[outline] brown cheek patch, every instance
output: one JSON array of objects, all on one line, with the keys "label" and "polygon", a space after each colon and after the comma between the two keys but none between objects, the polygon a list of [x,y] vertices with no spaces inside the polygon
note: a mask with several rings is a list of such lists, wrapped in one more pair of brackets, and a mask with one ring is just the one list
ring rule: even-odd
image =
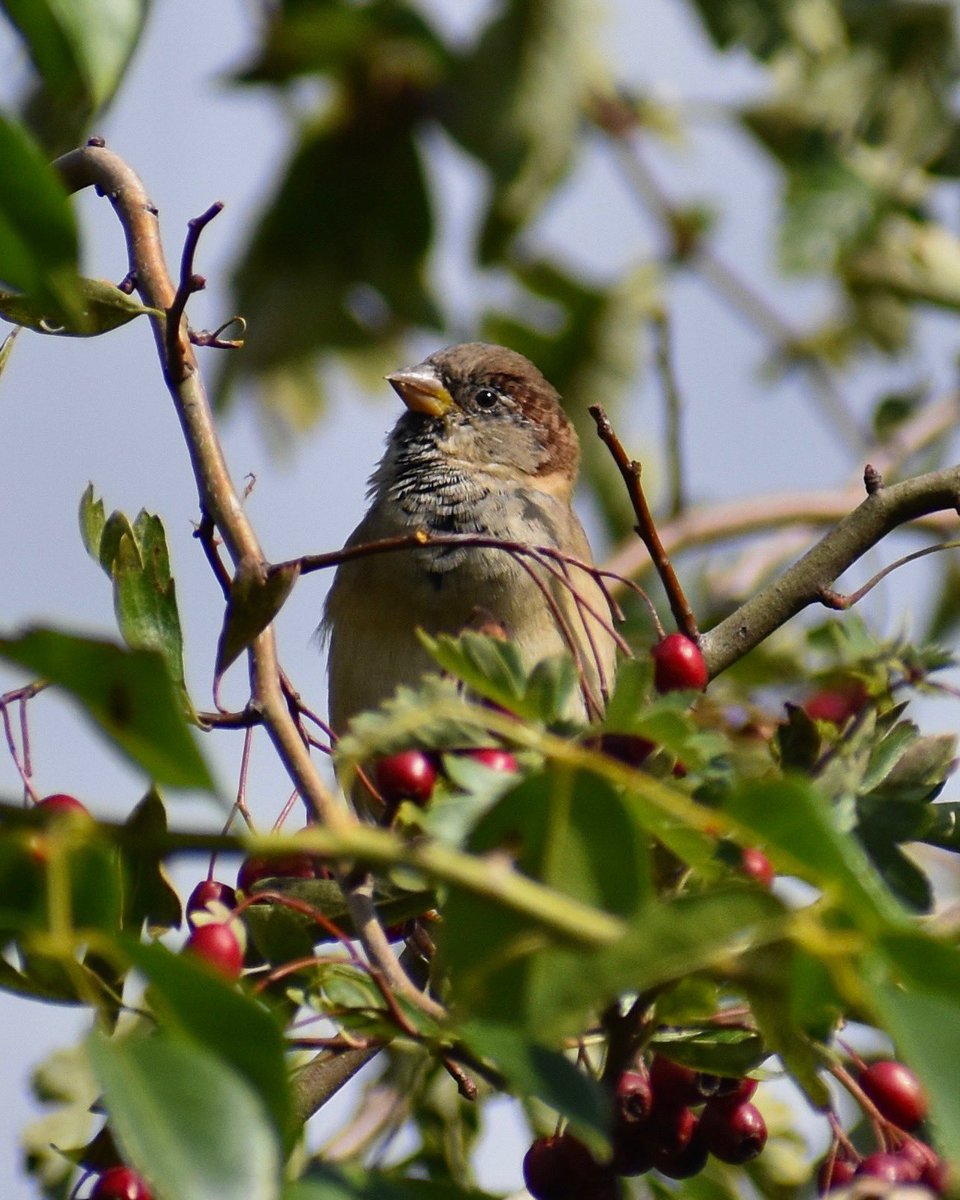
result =
[{"label": "brown cheek patch", "polygon": [[546,455],[535,473],[539,476],[557,475],[568,478],[571,483],[576,478],[579,462],[579,447],[576,435],[561,406],[558,394],[545,380],[539,385],[515,376],[503,375],[496,378],[495,387],[509,394],[518,401],[525,416],[544,430]]}]

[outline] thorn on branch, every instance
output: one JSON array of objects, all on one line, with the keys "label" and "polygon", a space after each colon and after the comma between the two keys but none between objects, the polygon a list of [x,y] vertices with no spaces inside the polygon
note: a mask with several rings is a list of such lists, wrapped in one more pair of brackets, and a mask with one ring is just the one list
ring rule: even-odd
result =
[{"label": "thorn on branch", "polygon": [[105,139],[99,135],[91,135],[85,143],[87,147],[98,148],[103,148],[107,145]]},{"label": "thorn on branch", "polygon": [[137,282],[137,274],[136,270],[130,270],[117,286],[118,290],[128,295],[132,294],[136,288]]},{"label": "thorn on branch", "polygon": [[883,489],[884,484],[882,475],[879,470],[870,464],[865,465],[863,478],[866,491],[868,495],[875,495]]},{"label": "thorn on branch", "polygon": [[[232,317],[212,331],[199,331],[189,330],[188,335],[192,345],[222,349],[239,349],[243,347],[247,323],[242,316],[237,315]],[[241,336],[235,339],[227,339],[222,336],[225,330],[236,325]]]}]

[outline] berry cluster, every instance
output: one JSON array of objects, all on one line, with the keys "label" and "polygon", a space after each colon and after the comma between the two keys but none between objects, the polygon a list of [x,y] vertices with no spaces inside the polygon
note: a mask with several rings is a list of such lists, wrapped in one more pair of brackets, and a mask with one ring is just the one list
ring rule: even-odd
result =
[{"label": "berry cluster", "polygon": [[856,1083],[873,1108],[884,1139],[883,1148],[861,1157],[849,1142],[836,1140],[818,1170],[818,1190],[821,1195],[849,1185],[853,1179],[863,1177],[891,1184],[920,1184],[939,1196],[947,1191],[947,1168],[944,1162],[930,1146],[910,1135],[921,1125],[927,1114],[927,1102],[920,1082],[910,1069],[894,1060],[882,1060],[860,1069]]},{"label": "berry cluster", "polygon": [[[392,812],[403,800],[408,800],[425,807],[430,801],[441,772],[439,760],[435,754],[420,749],[410,749],[377,759],[374,770],[374,780],[387,812]],[[511,773],[519,771],[518,762],[512,753],[499,747],[484,747],[467,750],[463,754],[491,770]]]},{"label": "berry cluster", "polygon": [[599,1163],[582,1143],[570,1133],[537,1139],[530,1147],[523,1162],[524,1179],[530,1194],[540,1200],[606,1200],[617,1195],[616,1177],[640,1175],[652,1169],[672,1179],[686,1179],[702,1171],[710,1154],[728,1164],[743,1164],[758,1156],[766,1143],[767,1131],[762,1115],[751,1101],[757,1082],[749,1078],[732,1078],[702,1073],[655,1055],[648,1069],[643,1063],[621,1073],[614,1090],[613,1157],[608,1164]]}]

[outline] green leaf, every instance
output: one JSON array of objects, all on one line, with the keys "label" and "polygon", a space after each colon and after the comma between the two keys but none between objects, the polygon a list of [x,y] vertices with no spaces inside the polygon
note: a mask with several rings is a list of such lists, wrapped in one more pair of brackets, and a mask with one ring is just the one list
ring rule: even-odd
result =
[{"label": "green leaf", "polygon": [[468,631],[456,637],[445,634],[434,637],[418,630],[420,640],[439,666],[459,679],[475,693],[525,718],[549,723],[561,719],[568,707],[568,701],[577,683],[572,660],[566,655],[559,655],[538,663],[528,678],[515,643]]},{"label": "green leaf", "polygon": [[171,787],[213,789],[212,779],[189,730],[162,655],[150,650],[126,650],[115,644],[43,628],[28,631],[15,638],[0,638],[0,657],[48,680],[71,695],[100,730],[125,754],[157,782]]},{"label": "green leaf", "polygon": [[735,956],[777,940],[787,928],[788,915],[781,901],[763,890],[737,885],[650,902],[632,924],[630,931],[620,942],[598,953],[591,961],[590,970],[607,978],[613,988],[639,991],[680,980],[699,971],[722,969]]},{"label": "green leaf", "polygon": [[463,1038],[474,1053],[493,1064],[507,1081],[508,1089],[518,1096],[534,1096],[568,1119],[578,1133],[602,1154],[607,1150],[610,1124],[610,1098],[595,1079],[579,1069],[561,1053],[532,1040],[512,1025],[473,1020],[462,1027]]},{"label": "green leaf", "polygon": [[254,996],[244,993],[185,955],[171,953],[164,945],[129,942],[124,950],[150,983],[151,1004],[165,1028],[194,1039],[207,1054],[215,1055],[242,1077],[265,1106],[277,1134],[284,1139],[291,1135],[291,1108],[283,1034],[272,1014]]},{"label": "green leaf", "polygon": [[95,497],[91,484],[81,497],[80,512],[81,535],[86,549],[112,580],[114,608],[119,628],[127,644],[134,649],[155,649],[163,655],[172,679],[180,691],[185,711],[192,711],[186,689],[183,661],[183,639],[176,596],[163,524],[159,517],[142,509],[132,526],[125,514],[116,510],[105,521],[103,501]]},{"label": "green leaf", "polygon": [[78,337],[90,337],[113,331],[141,315],[163,316],[161,311],[144,306],[135,298],[108,281],[85,278],[79,278],[79,309],[74,313],[63,314],[58,322],[50,318],[49,307],[36,297],[13,292],[0,291],[0,316],[13,323],[47,335]]},{"label": "green leaf", "polygon": [[274,565],[244,558],[239,563],[233,578],[217,649],[215,665],[215,679],[219,680],[225,671],[253,641],[273,620],[288,597],[299,577],[300,567],[298,562]]},{"label": "green leaf", "polygon": [[769,1050],[755,1031],[739,1029],[726,1029],[708,1026],[701,1028],[661,1028],[655,1033],[651,1043],[656,1050],[672,1060],[702,1072],[737,1077],[744,1075],[758,1066],[769,1054]]},{"label": "green leaf", "polygon": [[287,1185],[281,1200],[495,1200],[490,1194],[443,1179],[400,1179],[393,1175],[378,1171],[368,1171],[356,1166],[338,1166],[315,1162],[303,1178]]},{"label": "green leaf", "polygon": [[776,863],[789,872],[799,874],[822,889],[826,895],[843,904],[857,919],[863,929],[868,931],[903,922],[906,914],[886,889],[857,841],[836,829],[832,808],[820,797],[812,784],[799,778],[749,782],[725,798],[725,809],[769,852]]},{"label": "green leaf", "polygon": [[955,1065],[960,1059],[960,952],[956,947],[918,931],[885,936],[866,964],[870,995],[874,1009],[904,1060],[918,1073],[929,1095],[932,1124],[937,1134],[938,1149],[955,1165],[960,1164],[960,1095],[956,1089]]},{"label": "green leaf", "polygon": [[25,293],[46,308],[51,322],[57,324],[64,320],[77,320],[81,307],[77,269],[78,247],[76,225],[67,195],[59,179],[38,148],[20,126],[0,114],[0,160],[5,166],[0,175],[0,286]]},{"label": "green leaf", "polygon": [[281,1190],[281,1159],[278,1139],[259,1098],[243,1077],[197,1043],[159,1031],[149,1035],[108,1039],[94,1034],[87,1043],[94,1070],[102,1089],[111,1127],[127,1159],[144,1175],[160,1200],[278,1200]]}]

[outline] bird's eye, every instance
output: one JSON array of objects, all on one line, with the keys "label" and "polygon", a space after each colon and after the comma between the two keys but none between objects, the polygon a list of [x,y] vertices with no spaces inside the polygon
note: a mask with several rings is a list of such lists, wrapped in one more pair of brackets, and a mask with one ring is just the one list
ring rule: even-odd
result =
[{"label": "bird's eye", "polygon": [[475,397],[475,401],[478,407],[485,409],[490,409],[496,406],[499,401],[499,396],[497,392],[489,388],[484,388],[477,391]]}]

